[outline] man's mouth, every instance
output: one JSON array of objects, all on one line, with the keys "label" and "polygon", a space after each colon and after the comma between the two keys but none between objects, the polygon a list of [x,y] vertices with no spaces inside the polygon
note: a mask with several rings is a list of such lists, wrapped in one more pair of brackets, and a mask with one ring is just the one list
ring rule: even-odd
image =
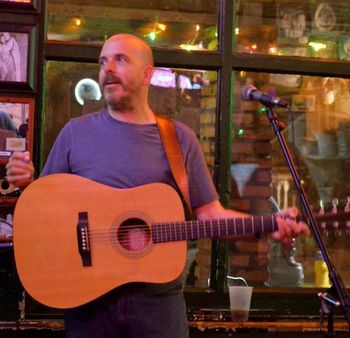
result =
[{"label": "man's mouth", "polygon": [[122,82],[119,78],[110,77],[105,79],[103,85],[106,86],[120,84],[118,85],[122,84]]}]

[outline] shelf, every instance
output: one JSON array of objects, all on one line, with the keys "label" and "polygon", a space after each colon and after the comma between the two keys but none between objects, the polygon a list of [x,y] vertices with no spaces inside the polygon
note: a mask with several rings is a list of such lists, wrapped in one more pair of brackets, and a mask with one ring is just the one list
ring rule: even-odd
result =
[{"label": "shelf", "polygon": [[324,160],[328,161],[337,160],[345,160],[350,159],[350,156],[337,156],[327,157],[320,155],[304,155],[304,157],[307,161],[307,159],[314,160]]}]

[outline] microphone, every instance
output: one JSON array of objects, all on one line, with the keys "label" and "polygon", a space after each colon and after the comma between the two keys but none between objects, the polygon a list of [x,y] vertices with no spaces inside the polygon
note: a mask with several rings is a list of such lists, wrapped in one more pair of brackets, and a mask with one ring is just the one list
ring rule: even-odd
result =
[{"label": "microphone", "polygon": [[244,85],[241,89],[241,98],[246,101],[257,101],[268,107],[271,107],[276,106],[285,108],[288,107],[288,103],[285,101],[277,97],[268,94],[261,91],[257,90],[257,88],[252,85]]}]

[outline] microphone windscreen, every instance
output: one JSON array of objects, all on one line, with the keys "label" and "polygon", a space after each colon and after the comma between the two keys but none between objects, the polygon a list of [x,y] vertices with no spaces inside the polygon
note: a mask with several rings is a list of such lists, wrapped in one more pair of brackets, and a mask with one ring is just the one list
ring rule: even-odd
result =
[{"label": "microphone windscreen", "polygon": [[252,85],[245,85],[241,87],[241,98],[246,101],[249,101],[253,99],[250,96],[251,92],[258,90]]}]

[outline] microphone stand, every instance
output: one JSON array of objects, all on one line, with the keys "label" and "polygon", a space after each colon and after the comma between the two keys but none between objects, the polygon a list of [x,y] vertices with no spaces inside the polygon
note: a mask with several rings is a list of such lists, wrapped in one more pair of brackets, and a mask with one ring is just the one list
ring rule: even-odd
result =
[{"label": "microphone stand", "polygon": [[[349,325],[349,338],[350,336],[350,312],[349,301],[346,290],[341,278],[332,264],[324,244],[317,223],[312,213],[304,190],[300,182],[300,178],[298,174],[294,163],[285,140],[281,132],[286,126],[278,118],[272,108],[272,105],[265,105],[267,109],[267,114],[276,135],[289,168],[294,182],[300,196],[302,206],[306,214],[313,236],[319,247],[329,271],[329,275],[332,285],[328,292],[331,296],[332,302],[328,303],[332,306],[334,299],[338,301],[345,315],[346,320]],[[331,310],[330,316],[328,316],[328,329],[333,331],[333,307]],[[327,315],[327,311],[323,311],[324,306],[321,307],[321,319],[323,314]],[[327,332],[326,337],[334,336],[335,333]],[[322,297],[323,301],[327,301],[327,297]]]}]

